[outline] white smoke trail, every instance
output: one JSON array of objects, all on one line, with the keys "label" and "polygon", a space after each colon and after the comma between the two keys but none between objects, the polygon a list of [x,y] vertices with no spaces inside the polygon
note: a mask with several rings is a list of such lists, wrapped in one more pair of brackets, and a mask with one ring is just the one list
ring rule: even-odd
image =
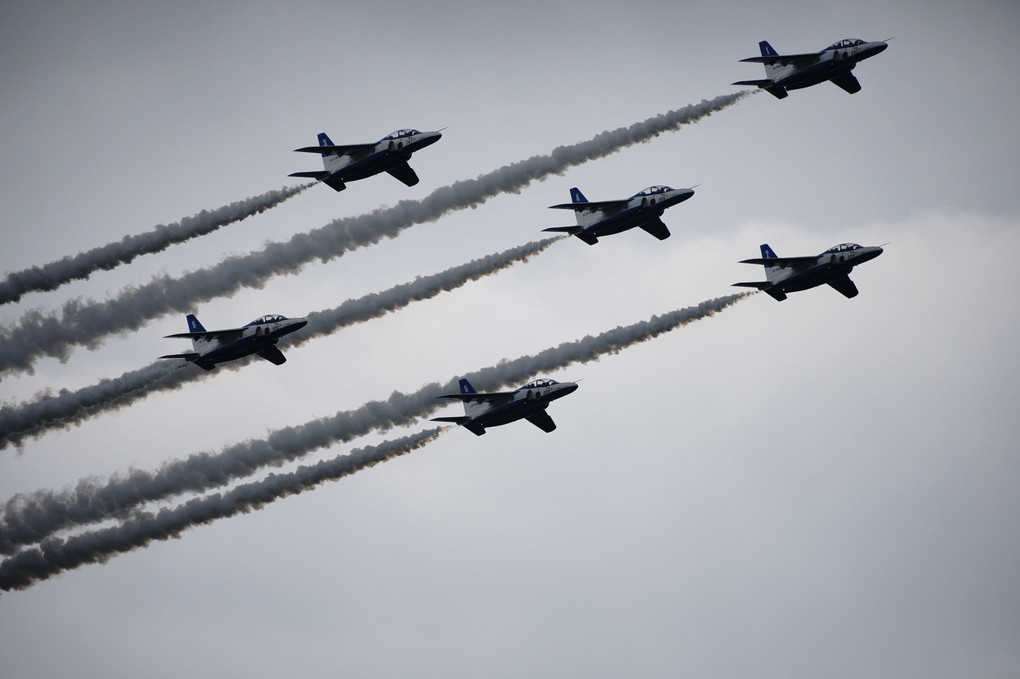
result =
[{"label": "white smoke trail", "polygon": [[435,440],[444,430],[439,427],[369,447],[311,465],[302,466],[290,473],[274,473],[259,481],[240,485],[228,491],[194,499],[176,507],[162,509],[155,513],[139,512],[119,525],[80,534],[66,539],[49,538],[38,547],[25,550],[0,564],[0,590],[23,589],[36,582],[87,563],[104,563],[113,555],[146,546],[154,540],[164,540],[178,536],[186,529],[261,508],[278,499],[310,490],[327,481],[336,480],[418,449]]},{"label": "white smoke trail", "polygon": [[124,290],[118,297],[106,302],[75,300],[65,303],[59,316],[30,310],[17,323],[0,330],[0,374],[10,371],[29,371],[42,355],[66,360],[74,346],[97,347],[108,334],[138,329],[146,321],[174,311],[185,314],[199,302],[233,293],[244,287],[261,287],[270,276],[296,272],[310,261],[335,259],[348,251],[394,237],[414,224],[432,222],[452,211],[478,206],[497,194],[520,191],[535,181],[578,165],[698,121],[749,96],[746,92],[723,96],[662,114],[625,128],[601,133],[589,140],[557,148],[547,155],[536,156],[498,169],[472,180],[464,180],[437,190],[422,200],[408,200],[363,215],[338,220],[307,233],[297,234],[286,243],[272,243],[259,252],[228,258],[214,266],[188,273],[177,279],[161,276],[140,287]]},{"label": "white smoke trail", "polygon": [[[0,406],[0,449],[13,445],[19,445],[28,437],[38,436],[57,428],[65,428],[102,413],[120,409],[158,392],[175,390],[188,383],[203,380],[225,370],[238,369],[257,359],[253,357],[222,366],[216,371],[208,372],[180,362],[158,361],[147,366],[72,392],[65,390],[56,395],[49,395],[19,406]],[[372,319],[407,306],[413,302],[427,299],[497,272],[537,255],[562,237],[532,242],[459,265],[433,275],[419,277],[413,281],[345,302],[337,307],[309,314],[307,326],[300,333],[290,336],[284,348],[298,347],[313,339],[331,334],[345,327]]]},{"label": "white smoke trail", "polygon": [[[132,470],[104,482],[91,478],[81,479],[75,487],[59,491],[43,490],[14,496],[5,503],[0,521],[0,553],[11,554],[18,546],[37,542],[61,529],[113,517],[142,504],[186,492],[202,492],[250,474],[267,465],[277,465],[333,443],[348,441],[371,432],[410,424],[444,406],[435,396],[459,390],[456,377],[443,384],[431,383],[411,394],[395,392],[385,401],[371,401],[356,409],[275,431],[263,440],[251,440],[229,446],[217,454],[199,453],[182,460],[169,461],[156,471]],[[498,389],[519,383],[535,375],[560,369],[577,362],[590,362],[721,311],[754,293],[737,293],[601,333],[486,368],[463,376],[488,389]]]},{"label": "white smoke trail", "polygon": [[15,302],[29,292],[50,291],[74,280],[84,280],[98,270],[109,270],[130,262],[138,256],[160,252],[168,247],[215,231],[222,227],[270,209],[310,187],[315,183],[272,191],[224,206],[211,211],[206,210],[175,223],[158,226],[146,233],[126,236],[119,241],[99,247],[40,266],[35,266],[16,272],[9,273],[0,283],[0,304]]}]

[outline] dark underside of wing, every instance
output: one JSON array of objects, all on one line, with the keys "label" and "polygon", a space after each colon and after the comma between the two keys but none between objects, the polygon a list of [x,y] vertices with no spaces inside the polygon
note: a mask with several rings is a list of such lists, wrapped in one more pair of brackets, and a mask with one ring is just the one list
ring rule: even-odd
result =
[{"label": "dark underside of wing", "polygon": [[830,79],[836,85],[847,92],[852,94],[861,90],[861,85],[855,76],[851,73],[847,72],[846,74]]},{"label": "dark underside of wing", "polygon": [[844,275],[829,281],[828,280],[828,285],[835,289],[846,297],[851,298],[857,296],[859,291],[848,275]]},{"label": "dark underside of wing", "polygon": [[276,347],[272,346],[265,349],[257,353],[258,356],[276,365],[280,365],[286,362],[286,359],[282,352]]},{"label": "dark underside of wing", "polygon": [[408,186],[413,186],[419,183],[419,178],[406,161],[403,161],[386,170],[387,173]]},{"label": "dark underside of wing", "polygon": [[663,240],[670,237],[670,232],[662,220],[656,217],[654,220],[641,224],[639,227],[659,240]]},{"label": "dark underside of wing", "polygon": [[547,433],[556,429],[556,424],[544,409],[526,417],[527,420]]}]

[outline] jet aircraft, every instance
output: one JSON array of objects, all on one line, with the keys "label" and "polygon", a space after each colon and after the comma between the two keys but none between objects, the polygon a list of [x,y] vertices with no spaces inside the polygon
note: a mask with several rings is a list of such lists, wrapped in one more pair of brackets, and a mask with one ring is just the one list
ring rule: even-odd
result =
[{"label": "jet aircraft", "polygon": [[743,260],[739,263],[764,264],[767,280],[759,282],[740,282],[732,285],[756,288],[765,292],[778,301],[786,299],[788,292],[801,291],[826,283],[849,299],[858,295],[858,289],[848,276],[853,268],[882,254],[883,248],[879,246],[862,246],[852,243],[842,243],[816,256],[779,258],[767,243],[760,245],[762,258]]},{"label": "jet aircraft", "polygon": [[280,338],[305,326],[307,322],[305,318],[291,319],[278,315],[265,315],[240,328],[207,331],[194,315],[187,315],[190,332],[168,335],[167,338],[190,338],[193,343],[194,352],[165,355],[159,358],[181,358],[193,363],[206,370],[213,370],[216,364],[234,360],[254,354],[276,365],[282,365],[287,359],[275,345]]},{"label": "jet aircraft", "polygon": [[779,55],[766,40],[759,42],[761,56],[748,58],[740,61],[763,63],[767,78],[759,80],[737,81],[733,85],[752,85],[766,90],[779,99],[788,97],[788,90],[804,88],[829,80],[850,94],[860,91],[861,86],[852,72],[858,62],[882,52],[889,44],[885,41],[868,42],[858,39],[845,39],[831,45],[820,51],[801,54]]},{"label": "jet aircraft", "polygon": [[307,177],[319,180],[339,192],[345,189],[347,182],[366,178],[385,171],[409,187],[419,183],[419,178],[407,162],[413,153],[434,143],[442,137],[441,131],[423,132],[412,129],[400,129],[373,143],[346,145],[335,145],[324,132],[318,134],[319,145],[295,149],[296,152],[316,153],[321,155],[325,170],[319,171],[296,172],[288,175],[294,177]]},{"label": "jet aircraft", "polygon": [[594,202],[589,202],[576,186],[570,190],[572,202],[549,206],[553,209],[569,209],[575,211],[578,226],[552,227],[542,230],[548,232],[564,232],[575,236],[590,245],[596,244],[599,237],[618,233],[638,226],[661,241],[670,236],[670,232],[661,219],[664,210],[688,199],[695,194],[693,189],[673,189],[667,186],[652,186],[626,199]]},{"label": "jet aircraft", "polygon": [[456,399],[464,402],[465,416],[432,418],[433,421],[457,423],[479,436],[485,434],[485,429],[522,419],[526,419],[544,431],[550,432],[556,429],[556,425],[546,411],[550,402],[576,391],[578,384],[571,382],[558,382],[547,379],[533,381],[514,391],[487,393],[477,393],[467,379],[459,379],[461,393],[442,395],[436,398]]}]

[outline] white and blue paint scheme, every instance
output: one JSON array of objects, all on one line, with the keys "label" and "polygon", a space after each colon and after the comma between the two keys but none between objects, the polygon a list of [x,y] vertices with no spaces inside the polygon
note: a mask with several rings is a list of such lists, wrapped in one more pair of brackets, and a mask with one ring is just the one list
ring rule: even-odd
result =
[{"label": "white and blue paint scheme", "polygon": [[570,233],[590,245],[596,244],[599,237],[619,233],[637,226],[662,241],[671,235],[661,218],[665,209],[684,201],[694,195],[693,188],[677,189],[660,185],[647,188],[626,199],[594,202],[588,201],[576,186],[570,190],[572,202],[549,206],[553,209],[567,209],[576,211],[577,226],[547,228],[542,231]]},{"label": "white and blue paint scheme", "polygon": [[850,94],[860,91],[861,85],[851,72],[860,61],[880,53],[888,47],[888,41],[867,42],[859,39],[843,39],[818,52],[786,55],[779,55],[766,40],[759,42],[761,57],[742,58],[742,62],[763,63],[767,79],[739,81],[732,84],[756,86],[769,92],[779,99],[788,97],[788,90],[804,88],[827,81],[831,81]]},{"label": "white and blue paint scheme", "polygon": [[280,338],[305,326],[308,322],[305,318],[290,319],[280,315],[271,314],[259,318],[240,328],[207,331],[193,314],[187,316],[189,332],[169,335],[166,338],[188,338],[192,340],[194,352],[166,355],[159,358],[181,358],[193,363],[206,370],[213,370],[216,364],[234,360],[254,354],[276,365],[286,363],[286,358],[276,345]]},{"label": "white and blue paint scheme", "polygon": [[463,401],[466,416],[433,418],[433,421],[457,423],[479,436],[484,434],[487,427],[498,426],[522,419],[527,420],[544,431],[551,433],[557,426],[545,410],[551,402],[575,391],[579,385],[572,382],[558,382],[548,379],[535,380],[516,390],[507,392],[477,393],[467,379],[460,379],[460,393],[443,395],[436,398],[454,399]]},{"label": "white and blue paint scheme", "polygon": [[413,153],[434,143],[442,137],[441,131],[423,132],[413,129],[400,129],[373,143],[346,145],[335,145],[324,132],[318,134],[319,146],[296,148],[296,152],[316,153],[322,156],[324,171],[293,172],[288,176],[313,178],[321,181],[337,191],[345,190],[346,182],[366,178],[385,171],[409,187],[419,183],[419,178],[407,162]]},{"label": "white and blue paint scheme", "polygon": [[882,246],[863,246],[852,243],[842,243],[816,256],[784,258],[778,257],[768,244],[761,244],[761,258],[743,260],[739,263],[760,264],[765,267],[767,281],[734,283],[735,286],[753,287],[765,292],[778,301],[786,299],[788,292],[800,291],[827,284],[848,298],[856,297],[858,289],[848,276],[854,267],[878,257],[883,251]]}]

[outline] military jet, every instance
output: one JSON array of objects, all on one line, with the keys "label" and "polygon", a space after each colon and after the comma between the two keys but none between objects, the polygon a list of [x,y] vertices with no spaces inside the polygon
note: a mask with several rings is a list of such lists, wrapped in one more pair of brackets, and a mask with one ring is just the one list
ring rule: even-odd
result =
[{"label": "military jet", "polygon": [[578,384],[571,382],[562,383],[547,379],[533,381],[514,391],[487,393],[477,393],[467,379],[459,379],[461,393],[442,395],[436,398],[456,399],[464,402],[465,416],[432,418],[433,421],[448,422],[459,424],[479,436],[484,434],[487,427],[502,425],[524,418],[547,433],[556,429],[556,425],[546,411],[550,402],[576,391]]},{"label": "military jet", "polygon": [[660,218],[665,209],[684,201],[694,195],[693,189],[673,189],[667,186],[652,186],[626,199],[595,202],[589,202],[576,186],[570,190],[572,202],[549,206],[553,209],[570,209],[576,212],[577,226],[553,227],[542,229],[546,232],[560,232],[572,234],[590,245],[596,244],[599,237],[618,233],[638,226],[661,241],[670,236],[670,232]]},{"label": "military jet", "polygon": [[848,276],[853,268],[882,254],[883,248],[879,246],[863,246],[852,243],[842,243],[816,256],[779,258],[767,243],[760,245],[762,258],[743,260],[739,263],[764,264],[767,280],[759,282],[740,282],[732,285],[756,288],[765,292],[778,301],[786,299],[788,292],[802,291],[826,283],[849,299],[858,295],[858,289]]},{"label": "military jet", "polygon": [[866,42],[859,39],[843,39],[818,52],[799,54],[779,55],[766,40],[759,43],[761,56],[748,58],[740,61],[762,63],[765,68],[767,79],[739,81],[733,85],[752,85],[766,90],[779,99],[788,97],[788,90],[804,88],[827,81],[831,81],[850,94],[860,91],[861,86],[852,72],[858,62],[882,52],[888,45],[887,41]]},{"label": "military jet", "polygon": [[282,365],[287,359],[275,345],[280,338],[305,326],[307,322],[305,318],[289,319],[280,315],[269,315],[263,316],[242,327],[224,330],[207,331],[194,315],[188,315],[187,320],[191,332],[168,335],[167,338],[190,338],[193,343],[194,352],[165,355],[159,358],[182,358],[206,370],[213,370],[216,364],[234,360],[254,354],[276,365]]},{"label": "military jet", "polygon": [[316,153],[321,155],[325,169],[321,171],[296,172],[288,175],[294,177],[307,177],[319,180],[339,192],[345,189],[347,182],[366,178],[385,171],[409,187],[419,183],[419,178],[407,162],[413,153],[434,143],[442,137],[441,131],[423,132],[412,129],[400,129],[373,143],[346,145],[335,145],[324,132],[318,134],[319,145],[295,149],[296,152]]}]

